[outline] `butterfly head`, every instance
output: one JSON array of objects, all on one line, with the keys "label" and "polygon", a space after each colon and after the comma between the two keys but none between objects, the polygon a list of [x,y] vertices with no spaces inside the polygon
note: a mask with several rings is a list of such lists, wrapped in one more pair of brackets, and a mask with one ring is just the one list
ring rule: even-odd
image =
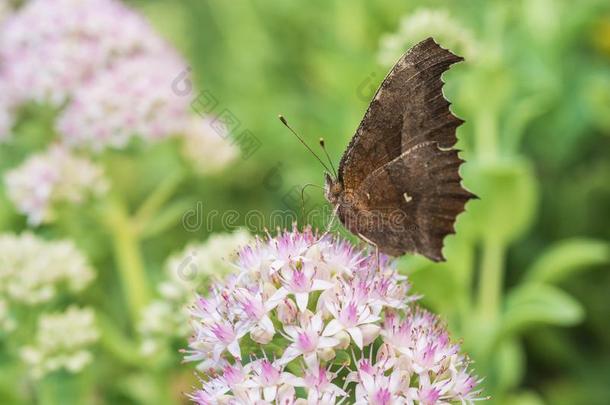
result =
[{"label": "butterfly head", "polygon": [[338,202],[339,198],[343,191],[343,187],[341,183],[338,179],[334,178],[327,172],[325,174],[325,196],[331,204],[335,204]]}]

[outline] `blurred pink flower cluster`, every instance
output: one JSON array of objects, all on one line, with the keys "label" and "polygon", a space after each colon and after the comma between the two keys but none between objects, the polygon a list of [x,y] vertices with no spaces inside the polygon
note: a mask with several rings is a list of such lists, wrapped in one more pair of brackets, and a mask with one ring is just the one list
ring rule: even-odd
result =
[{"label": "blurred pink flower cluster", "polygon": [[58,120],[57,127],[67,144],[74,146],[86,146],[91,150],[98,151],[104,147],[109,146],[121,148],[125,146],[132,135],[139,135],[148,140],[155,140],[180,133],[185,130],[188,116],[188,104],[185,99],[173,94],[168,84],[172,77],[184,67],[183,62],[174,55],[169,54],[162,58],[148,55],[130,58],[98,74],[94,80],[86,82],[74,93],[72,101],[67,107]]},{"label": "blurred pink flower cluster", "polygon": [[88,159],[79,157],[64,147],[55,145],[46,151],[32,155],[18,167],[7,172],[5,176],[5,182],[8,196],[18,210],[27,216],[29,225],[38,225],[52,220],[55,215],[54,209],[59,205],[68,203],[77,205],[83,202],[89,197],[99,196],[107,191],[108,185],[102,169]]},{"label": "blurred pink flower cluster", "polygon": [[454,402],[468,403],[479,399],[478,380],[469,372],[469,363],[457,344],[451,342],[447,331],[435,316],[414,306],[415,297],[407,294],[410,288],[405,277],[398,274],[386,257],[376,258],[356,249],[348,242],[329,237],[319,238],[309,230],[302,232],[294,230],[266,240],[258,239],[254,244],[239,251],[236,263],[237,273],[211,288],[210,296],[198,298],[191,309],[193,333],[185,359],[199,362],[202,387],[189,395],[198,404],[332,404],[336,403],[377,404],[444,404]]},{"label": "blurred pink flower cluster", "polygon": [[26,102],[49,103],[63,110],[57,124],[58,132],[69,145],[99,150],[108,146],[123,147],[133,135],[152,140],[172,135],[186,127],[189,109],[188,98],[173,94],[171,83],[175,76],[186,67],[186,63],[170,45],[166,43],[140,15],[116,0],[31,0],[8,18],[0,28],[0,77],[9,96],[0,100],[0,138],[9,132],[11,123],[10,111]]},{"label": "blurred pink flower cluster", "polygon": [[[0,141],[8,139],[14,128],[20,106],[26,103],[39,103],[53,106],[57,112],[55,128],[60,138],[53,141],[61,145],[32,158],[5,177],[8,194],[18,210],[27,215],[30,224],[35,225],[52,220],[52,210],[62,203],[80,203],[89,195],[91,187],[97,190],[99,168],[92,162],[85,161],[87,155],[72,159],[73,148],[88,152],[100,152],[107,148],[124,148],[134,137],[149,142],[181,134],[185,147],[184,158],[198,173],[207,174],[218,171],[237,156],[237,148],[229,140],[209,129],[208,119],[192,115],[189,97],[177,93],[171,86],[176,76],[185,70],[186,63],[174,48],[164,41],[143,17],[117,0],[31,0],[10,14],[0,25]],[[80,168],[83,172],[74,171],[61,162],[60,155]]]}]

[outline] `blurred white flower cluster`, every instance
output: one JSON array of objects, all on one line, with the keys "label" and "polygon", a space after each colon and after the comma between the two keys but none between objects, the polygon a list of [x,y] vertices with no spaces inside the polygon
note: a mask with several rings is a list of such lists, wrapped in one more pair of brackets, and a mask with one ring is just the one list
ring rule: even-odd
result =
[{"label": "blurred white flower cluster", "polygon": [[89,308],[80,308],[73,306],[62,312],[42,315],[38,320],[38,326],[33,343],[22,348],[20,352],[21,358],[29,367],[33,377],[40,378],[48,373],[62,369],[74,373],[80,371],[94,359],[89,347],[99,339],[99,333],[95,324],[95,318],[93,310]]},{"label": "blurred white flower cluster", "polygon": [[55,298],[61,288],[65,288],[68,292],[75,293],[84,289],[93,279],[95,274],[86,259],[71,241],[46,241],[30,233],[24,233],[20,235],[4,234],[0,236],[0,314],[9,312],[12,303],[29,306],[48,302]]},{"label": "blurred white flower cluster", "polygon": [[469,362],[457,343],[452,342],[444,325],[436,316],[413,305],[406,277],[399,275],[386,256],[375,257],[357,249],[349,243],[332,237],[319,238],[309,230],[302,232],[294,230],[266,240],[259,239],[239,251],[235,264],[238,271],[214,285],[209,295],[197,297],[191,310],[193,333],[184,359],[197,362],[201,372],[201,388],[189,395],[198,404],[335,404],[344,403],[365,404],[428,405],[472,402],[481,399],[477,386],[479,381],[469,370]]},{"label": "blurred white flower cluster", "polygon": [[54,208],[61,204],[80,204],[90,196],[99,196],[107,190],[108,185],[101,169],[87,158],[79,157],[64,147],[56,145],[44,152],[32,155],[18,167],[6,173],[5,182],[8,196],[19,211],[26,215],[30,224],[35,225],[52,220],[54,215]]},{"label": "blurred white flower cluster", "polygon": [[459,54],[470,60],[476,57],[477,51],[477,43],[473,33],[462,25],[444,9],[420,9],[403,17],[396,33],[382,36],[378,58],[381,64],[391,65],[408,49],[415,44],[429,37],[433,37],[435,41],[444,47],[454,50]]},{"label": "blurred white flower cluster", "polygon": [[189,332],[188,321],[189,315],[188,306],[191,302],[191,297],[195,292],[208,287],[212,278],[221,277],[232,271],[236,253],[239,248],[244,246],[253,238],[246,230],[239,230],[232,233],[221,233],[212,235],[203,243],[190,244],[181,252],[170,257],[165,266],[166,279],[159,284],[159,299],[155,300],[145,309],[139,328],[142,339],[142,350],[144,354],[151,355],[166,347],[173,338],[186,338]]},{"label": "blurred white flower cluster", "polygon": [[201,118],[197,117],[191,119],[184,132],[183,137],[182,153],[187,160],[190,161],[194,169],[201,175],[212,174],[219,171],[225,167],[238,156],[239,150],[229,142],[229,133],[226,127],[210,118]]}]

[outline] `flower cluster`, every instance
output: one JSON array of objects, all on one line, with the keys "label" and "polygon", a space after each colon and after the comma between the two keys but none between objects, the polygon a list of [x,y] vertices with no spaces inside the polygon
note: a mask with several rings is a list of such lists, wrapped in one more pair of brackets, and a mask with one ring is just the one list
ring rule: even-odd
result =
[{"label": "flower cluster", "polygon": [[166,279],[159,284],[159,298],[150,303],[145,309],[138,329],[142,338],[141,351],[148,356],[160,352],[163,347],[168,347],[173,338],[185,339],[188,335],[189,330],[188,326],[190,297],[198,290],[209,284],[211,278],[227,274],[231,271],[235,253],[239,248],[246,245],[251,239],[251,235],[245,230],[239,230],[229,234],[215,234],[211,236],[203,243],[194,243],[189,245],[181,252],[170,257],[165,265]]},{"label": "flower cluster", "polygon": [[211,118],[202,118],[198,117],[191,119],[184,132],[183,137],[182,154],[197,172],[202,175],[211,174],[215,173],[222,169],[226,166],[238,156],[239,150],[236,146],[229,141],[229,132],[225,126],[221,124],[220,120],[215,121]]},{"label": "flower cluster", "polygon": [[9,198],[18,209],[28,217],[28,222],[32,225],[37,225],[51,220],[54,215],[54,208],[59,204],[67,203],[74,204],[82,203],[88,196],[98,196],[104,193],[108,186],[101,169],[86,158],[76,156],[64,147],[58,146],[52,146],[49,150],[31,156],[20,166],[8,172],[5,176],[5,181]]},{"label": "flower cluster", "polygon": [[16,302],[27,305],[32,305],[47,302],[54,298],[59,288],[64,287],[71,292],[78,292],[87,286],[94,278],[94,273],[86,259],[71,241],[46,241],[30,233],[24,233],[20,235],[4,234],[0,236],[0,297],[0,301]]},{"label": "flower cluster", "polygon": [[92,79],[99,70],[109,67],[121,59],[145,53],[163,53],[166,46],[154,32],[145,20],[118,1],[112,0],[31,0],[4,22],[0,35],[0,58],[3,74],[11,81],[18,103],[30,100],[60,105],[85,82]]},{"label": "flower cluster", "polygon": [[10,16],[0,28],[0,140],[8,139],[15,121],[14,113],[21,104],[30,101],[58,106],[59,116],[55,124],[61,142],[71,147],[98,152],[107,148],[124,148],[134,137],[149,142],[177,135],[183,136],[183,153],[200,174],[215,173],[236,157],[237,150],[222,133],[218,133],[210,128],[210,120],[193,116],[190,105],[191,98],[177,92],[173,88],[172,83],[180,73],[185,71],[186,63],[176,50],[166,43],[140,15],[116,0],[32,0]]},{"label": "flower cluster", "polygon": [[108,146],[122,149],[133,136],[137,135],[147,140],[156,140],[172,135],[182,133],[188,120],[189,100],[173,93],[170,84],[172,78],[183,69],[184,62],[174,55],[168,53],[165,57],[151,56],[141,56],[128,59],[97,75],[95,79],[85,84],[74,93],[73,100],[58,118],[57,127],[65,142],[72,146],[86,147],[96,152]]},{"label": "flower cluster", "polygon": [[36,378],[40,378],[49,373],[61,369],[74,373],[81,370],[92,361],[93,355],[88,348],[99,339],[99,333],[95,324],[95,318],[93,310],[89,308],[70,307],[65,312],[42,315],[38,320],[38,329],[33,343],[22,348],[20,352],[22,360],[30,367],[31,374]]},{"label": "flower cluster", "polygon": [[387,258],[370,255],[347,242],[327,236],[319,238],[309,230],[302,232],[294,230],[266,240],[260,239],[239,251],[235,264],[239,271],[211,288],[209,296],[198,298],[191,309],[193,333],[184,359],[198,362],[202,387],[189,395],[198,404],[306,404],[354,403],[359,404],[443,404],[455,402],[468,403],[478,399],[477,379],[469,373],[469,362],[449,336],[441,322],[434,315],[413,306],[414,297],[408,294],[410,287],[404,276],[400,276]]},{"label": "flower cluster", "polygon": [[[182,131],[187,124],[188,99],[174,94],[171,89],[171,81],[187,64],[152,28],[141,16],[116,0],[32,0],[6,20],[0,31],[0,75],[10,86],[10,106],[32,101],[62,106],[67,102],[67,107],[56,126],[67,143],[99,150],[108,146],[123,147],[132,135],[138,135],[150,140],[165,137]],[[0,134],[7,133],[11,123],[7,108],[0,108]]]},{"label": "flower cluster", "polygon": [[456,50],[460,54],[471,60],[475,58],[477,53],[477,43],[473,33],[461,25],[451,16],[447,10],[419,9],[403,18],[396,33],[384,36],[381,41],[379,59],[382,64],[389,65],[393,64],[406,49],[430,36],[445,47]]}]

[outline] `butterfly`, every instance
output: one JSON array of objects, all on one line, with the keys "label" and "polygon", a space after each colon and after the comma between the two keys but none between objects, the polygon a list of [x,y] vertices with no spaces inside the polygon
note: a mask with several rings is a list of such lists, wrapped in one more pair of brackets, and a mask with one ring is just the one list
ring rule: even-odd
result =
[{"label": "butterfly", "polygon": [[386,76],[373,98],[356,132],[341,159],[338,170],[333,177],[322,161],[280,115],[282,121],[327,169],[325,173],[325,197],[334,207],[335,214],[349,231],[376,247],[378,251],[393,256],[399,256],[408,253],[420,254],[434,261],[445,261],[442,251],[444,237],[455,232],[454,225],[457,216],[464,211],[467,201],[477,197],[462,186],[459,168],[463,161],[453,147],[457,141],[456,130],[464,121],[453,115],[442,92],[443,83],[441,76],[452,65],[464,59],[437,45],[431,37],[414,46],[401,57]]},{"label": "butterfly", "polygon": [[336,178],[325,172],[325,197],[335,208],[338,218],[349,231],[375,246],[383,253],[394,256],[410,253],[420,254],[434,261],[445,261],[442,251],[444,237],[455,232],[454,225],[457,215],[464,211],[466,202],[477,197],[462,186],[459,168],[463,161],[453,147],[457,141],[456,128],[465,122],[452,114],[442,92],[443,83],[441,76],[452,65],[464,59],[437,45],[431,37],[413,46],[400,58],[383,81],[372,100],[356,132],[341,159]]}]

